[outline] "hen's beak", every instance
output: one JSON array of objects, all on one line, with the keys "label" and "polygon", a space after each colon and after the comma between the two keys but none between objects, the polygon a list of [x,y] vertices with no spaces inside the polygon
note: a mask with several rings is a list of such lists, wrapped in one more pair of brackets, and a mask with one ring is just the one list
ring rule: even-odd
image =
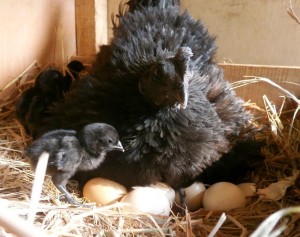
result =
[{"label": "hen's beak", "polygon": [[177,107],[180,109],[186,109],[188,103],[188,99],[189,95],[188,90],[189,86],[187,81],[185,79],[184,82],[183,81],[182,85],[178,91],[176,98],[177,96]]},{"label": "hen's beak", "polygon": [[120,141],[118,141],[117,145],[112,146],[111,149],[112,150],[116,150],[124,152],[125,151]]},{"label": "hen's beak", "polygon": [[179,89],[178,98],[178,105],[179,109],[184,109],[187,107],[189,94],[188,92],[189,86],[189,79],[191,76],[190,66],[190,62],[191,58],[193,55],[191,48],[187,47],[182,47],[180,48],[179,48],[175,56],[175,60],[181,65],[180,70],[183,76],[183,80]]}]

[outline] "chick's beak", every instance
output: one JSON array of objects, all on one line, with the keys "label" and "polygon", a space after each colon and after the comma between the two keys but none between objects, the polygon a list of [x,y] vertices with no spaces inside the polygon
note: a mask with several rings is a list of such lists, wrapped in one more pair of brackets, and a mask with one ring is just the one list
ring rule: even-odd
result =
[{"label": "chick's beak", "polygon": [[120,141],[118,141],[117,145],[112,146],[111,148],[112,150],[116,150],[124,152],[125,151]]}]

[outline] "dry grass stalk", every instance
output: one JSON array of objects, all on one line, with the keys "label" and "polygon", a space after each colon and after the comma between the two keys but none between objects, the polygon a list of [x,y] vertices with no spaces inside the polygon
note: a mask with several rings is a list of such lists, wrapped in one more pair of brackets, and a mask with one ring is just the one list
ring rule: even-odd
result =
[{"label": "dry grass stalk", "polygon": [[284,4],[286,7],[287,12],[291,18],[297,22],[299,25],[300,23],[300,19],[296,13],[294,9],[294,7],[292,1],[293,0],[289,0],[288,6],[286,6],[285,2]]},{"label": "dry grass stalk", "polygon": [[[173,214],[169,217],[157,217],[142,213],[121,213],[119,203],[108,206],[97,207],[93,204],[88,208],[73,207],[59,201],[57,191],[47,176],[34,220],[34,224],[53,236],[169,236],[207,236],[212,232],[223,213],[222,211],[210,211],[202,209],[192,213],[188,212],[183,216]],[[14,117],[14,104],[20,94],[33,83],[34,79],[42,69],[35,66],[16,81],[16,88],[12,93],[0,102],[0,200],[7,200],[7,208],[19,216],[27,216],[29,211],[30,195],[34,176],[27,162],[21,154],[30,141],[19,122]],[[262,151],[265,156],[265,165],[258,168],[249,178],[255,183],[258,188],[263,188],[293,174],[293,170],[299,169],[300,150],[300,121],[297,115],[297,108],[290,117],[283,108],[278,109],[265,97],[266,107],[261,108],[250,102],[246,106],[257,113],[257,123],[267,128],[257,135],[257,139],[265,141],[266,144]],[[283,208],[298,205],[300,200],[300,192],[295,185],[288,189],[284,197],[278,201],[262,198],[257,195],[248,199],[248,205],[244,208],[225,212],[227,219],[215,234],[216,237],[231,236],[247,236],[255,230],[263,220],[275,212]],[[292,236],[300,235],[299,225],[300,221],[300,216],[295,215],[287,219],[285,232]],[[233,84],[236,86],[245,86],[250,83],[269,82],[269,80],[254,77]],[[68,186],[79,199],[79,192],[76,182],[69,182]],[[273,85],[297,102],[299,107],[299,100],[277,85]],[[6,232],[2,227],[2,234]]]}]

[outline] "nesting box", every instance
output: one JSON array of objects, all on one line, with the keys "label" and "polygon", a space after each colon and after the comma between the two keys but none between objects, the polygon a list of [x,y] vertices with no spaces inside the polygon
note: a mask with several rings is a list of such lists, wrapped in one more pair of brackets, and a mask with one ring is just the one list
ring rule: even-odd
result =
[{"label": "nesting box", "polygon": [[[95,56],[100,44],[108,44],[112,36],[110,15],[118,12],[119,1],[95,0],[15,0],[15,1],[0,1],[0,76],[0,103],[1,126],[0,140],[8,143],[0,148],[0,199],[11,199],[10,207],[22,214],[30,198],[30,190],[32,182],[32,173],[28,174],[29,166],[22,158],[22,150],[31,139],[24,135],[24,131],[13,115],[15,94],[20,90],[20,78],[34,67],[44,68],[50,65],[60,68],[72,57],[89,64]],[[272,86],[267,80],[258,80],[253,84],[236,88],[237,94],[246,101],[254,103],[259,107],[264,108],[263,94],[280,110],[283,100],[281,96],[300,98],[300,50],[298,46],[300,37],[300,26],[296,16],[290,16],[299,12],[299,1],[295,1],[296,5],[291,13],[291,1],[257,0],[248,1],[234,0],[182,0],[182,11],[186,9],[196,18],[202,19],[211,33],[215,35],[218,48],[216,59],[223,70],[226,79],[233,83],[243,79],[247,76],[258,78],[267,78],[274,82]],[[107,208],[88,210],[71,207],[66,210],[57,208],[62,203],[47,196],[47,192],[54,192],[48,185],[44,192],[43,206],[40,210],[38,223],[51,232],[62,235],[87,236],[92,235],[105,236],[107,230],[112,235],[122,233],[127,236],[141,235],[157,236],[172,235],[176,232],[184,236],[200,235],[205,236],[215,225],[221,213],[201,209],[193,213],[186,212],[182,219],[163,219],[165,225],[159,225],[146,215],[133,214],[126,216],[119,215],[117,205]],[[280,130],[279,138],[273,130],[273,124],[265,124],[271,128],[266,139],[272,147],[272,151],[264,151],[268,159],[265,173],[252,175],[262,185],[267,185],[286,178],[285,174],[293,169],[299,169],[297,162],[291,164],[290,157],[299,158],[299,117],[295,117],[295,129]],[[252,207],[228,212],[228,226],[221,230],[224,236],[245,236],[254,230],[263,219],[280,208],[299,203],[299,191],[295,187],[281,204],[273,200],[261,201],[252,200]],[[293,111],[300,103],[294,99],[287,107]],[[291,229],[290,236],[296,236],[297,230]],[[297,227],[298,217],[291,221]],[[292,120],[290,116],[285,122],[290,124]],[[80,195],[75,184],[74,193]],[[282,167],[283,173],[278,172]],[[297,176],[295,171],[293,178]],[[273,118],[278,122],[278,118]]]}]

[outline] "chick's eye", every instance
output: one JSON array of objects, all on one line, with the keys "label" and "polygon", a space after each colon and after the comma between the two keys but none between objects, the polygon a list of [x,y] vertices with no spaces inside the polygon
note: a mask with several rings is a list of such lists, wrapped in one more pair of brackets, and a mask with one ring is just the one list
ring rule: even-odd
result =
[{"label": "chick's eye", "polygon": [[113,144],[113,143],[112,139],[108,139],[108,144]]}]

